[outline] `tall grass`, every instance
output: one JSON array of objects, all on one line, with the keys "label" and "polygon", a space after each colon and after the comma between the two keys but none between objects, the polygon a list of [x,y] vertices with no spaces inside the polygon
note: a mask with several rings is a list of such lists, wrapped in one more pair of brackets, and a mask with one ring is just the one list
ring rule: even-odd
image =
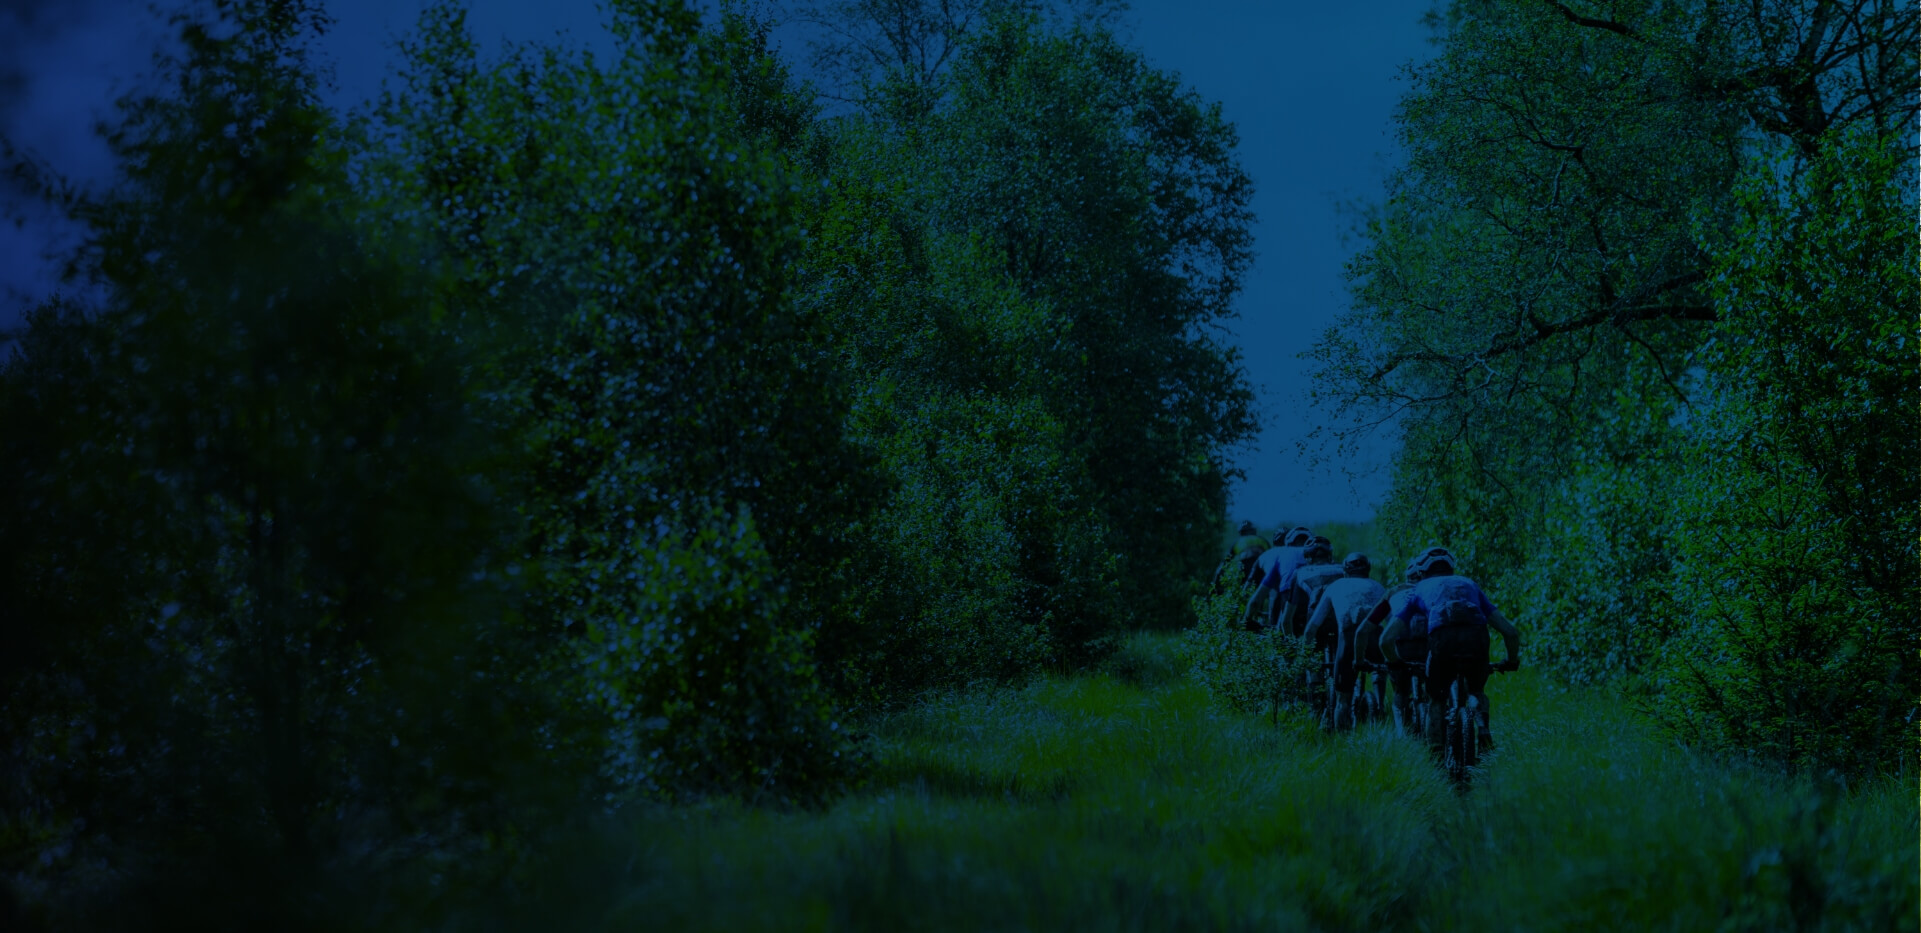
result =
[{"label": "tall grass", "polygon": [[815,930],[1048,929],[1105,930],[1916,929],[1915,812],[1903,786],[1828,787],[1722,763],[1671,746],[1605,695],[1564,692],[1526,672],[1493,683],[1498,748],[1468,794],[1455,795],[1419,745],[1378,728],[1325,737],[1296,713],[1270,719],[1223,709],[1189,677],[1179,638],[1141,635],[1121,650],[1107,673],[1048,679],[1024,687],[941,697],[872,725],[877,768],[868,788],[823,811],[774,812],[725,806],[648,810],[601,823],[489,913],[455,926],[561,929]]}]

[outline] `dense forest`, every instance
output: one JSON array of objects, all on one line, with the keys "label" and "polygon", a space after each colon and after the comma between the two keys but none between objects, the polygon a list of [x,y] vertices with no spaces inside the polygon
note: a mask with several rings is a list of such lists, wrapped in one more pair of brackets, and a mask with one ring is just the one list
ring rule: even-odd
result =
[{"label": "dense forest", "polygon": [[[82,227],[60,295],[28,308],[0,371],[0,921],[64,929],[928,928],[1431,928],[1493,921],[1427,887],[1424,858],[1476,869],[1478,900],[1532,898],[1570,928],[1603,923],[1878,929],[1916,922],[1908,850],[1921,652],[1917,405],[1916,9],[1868,0],[1579,4],[1460,0],[1434,14],[1437,56],[1415,69],[1397,123],[1407,154],[1350,265],[1351,312],[1300,364],[1318,372],[1327,459],[1383,431],[1399,445],[1392,492],[1366,535],[1381,564],[1444,543],[1521,623],[1527,647],[1502,784],[1448,797],[1415,746],[1374,729],[1338,742],[1248,702],[1279,675],[1269,643],[1233,624],[1236,594],[1211,594],[1235,462],[1259,426],[1251,378],[1227,327],[1252,258],[1251,184],[1224,113],[1115,34],[1119,3],[852,1],[806,11],[837,25],[816,58],[834,93],[798,79],[760,14],[666,0],[608,0],[611,56],[556,42],[483,55],[459,2],[428,3],[381,98],[345,114],[325,105],[321,0],[216,0],[172,21],[179,41],[102,129],[116,159],[112,184],[85,188],[8,143],[8,177]],[[1646,852],[1565,821],[1578,810],[1657,836],[1654,865],[1700,878],[1698,902],[1646,890]],[[1567,878],[1514,881],[1563,842],[1586,846],[1609,903]],[[1463,826],[1534,805],[1561,817],[1505,823],[1506,855],[1458,848]]]}]

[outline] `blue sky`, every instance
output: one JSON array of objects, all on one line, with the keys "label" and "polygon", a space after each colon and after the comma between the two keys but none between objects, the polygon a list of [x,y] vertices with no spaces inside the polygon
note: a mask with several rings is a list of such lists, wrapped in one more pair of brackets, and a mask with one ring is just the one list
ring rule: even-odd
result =
[{"label": "blue sky", "polygon": [[[1296,356],[1327,328],[1345,304],[1341,268],[1352,248],[1350,204],[1378,200],[1398,151],[1390,129],[1393,105],[1406,88],[1400,69],[1432,51],[1420,19],[1433,0],[1379,0],[1352,4],[1245,0],[1136,0],[1122,28],[1159,68],[1177,73],[1206,97],[1220,102],[1241,133],[1241,160],[1256,181],[1256,260],[1232,327],[1257,387],[1265,426],[1257,447],[1237,457],[1249,477],[1233,490],[1233,515],[1262,523],[1361,519],[1370,516],[1385,487],[1386,447],[1344,466],[1364,475],[1351,479],[1334,465],[1311,465],[1296,447],[1314,417],[1302,398],[1308,385]],[[138,80],[164,30],[132,0],[0,0],[0,131],[78,180],[100,178],[108,171],[106,153],[90,130],[108,111],[113,95]],[[335,67],[336,102],[347,107],[376,93],[392,62],[391,39],[414,23],[423,0],[332,0],[335,26],[322,45]],[[561,32],[590,46],[602,44],[595,0],[472,0],[471,24],[484,43],[548,39]],[[52,269],[39,255],[62,235],[37,212],[16,210],[0,228],[0,329],[15,328],[22,303],[55,287]],[[791,59],[805,59],[805,33],[790,28],[776,35]]]}]

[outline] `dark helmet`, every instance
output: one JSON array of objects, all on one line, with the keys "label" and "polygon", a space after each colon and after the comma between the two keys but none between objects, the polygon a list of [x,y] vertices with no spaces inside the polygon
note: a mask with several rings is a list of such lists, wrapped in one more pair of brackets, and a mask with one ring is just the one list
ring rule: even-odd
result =
[{"label": "dark helmet", "polygon": [[1371,572],[1371,562],[1365,554],[1360,552],[1354,552],[1345,557],[1342,564],[1343,572],[1349,576],[1362,577],[1368,576]]},{"label": "dark helmet", "polygon": [[1253,522],[1245,520],[1240,524],[1238,534],[1245,536],[1252,536],[1258,534],[1257,528]]},{"label": "dark helmet", "polygon": [[1296,526],[1285,533],[1283,542],[1285,546],[1303,547],[1310,542],[1313,537],[1312,532],[1306,526]]},{"label": "dark helmet", "polygon": [[1325,538],[1316,536],[1303,547],[1302,555],[1304,559],[1323,558],[1331,561],[1332,555],[1331,543]]}]

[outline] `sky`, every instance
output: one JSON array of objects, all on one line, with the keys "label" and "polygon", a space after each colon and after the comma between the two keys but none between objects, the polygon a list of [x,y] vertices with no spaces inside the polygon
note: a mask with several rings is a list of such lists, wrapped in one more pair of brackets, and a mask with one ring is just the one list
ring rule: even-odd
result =
[{"label": "sky", "polygon": [[[1433,51],[1420,20],[1434,0],[1377,0],[1350,4],[1285,0],[1135,0],[1120,29],[1160,69],[1176,73],[1204,97],[1219,102],[1241,135],[1240,158],[1255,182],[1255,261],[1229,328],[1257,388],[1263,431],[1256,445],[1234,455],[1247,477],[1230,491],[1230,515],[1263,524],[1369,519],[1387,487],[1385,441],[1343,464],[1320,463],[1298,445],[1319,415],[1304,401],[1308,381],[1298,358],[1346,307],[1342,266],[1352,251],[1353,205],[1378,201],[1399,154],[1392,132],[1393,107],[1406,88],[1401,69]],[[110,160],[92,127],[110,114],[113,97],[140,82],[167,31],[137,0],[0,0],[0,134],[82,184],[109,176]],[[414,24],[424,0],[333,0],[328,6],[336,22],[321,44],[334,69],[334,104],[347,108],[376,94],[394,62],[393,39]],[[22,308],[57,287],[55,267],[45,256],[74,237],[46,213],[0,191],[0,330],[17,329]],[[595,0],[471,0],[470,24],[485,47],[564,36],[590,47],[606,47]],[[784,53],[798,65],[805,60],[807,35],[797,27],[775,33]]]}]

